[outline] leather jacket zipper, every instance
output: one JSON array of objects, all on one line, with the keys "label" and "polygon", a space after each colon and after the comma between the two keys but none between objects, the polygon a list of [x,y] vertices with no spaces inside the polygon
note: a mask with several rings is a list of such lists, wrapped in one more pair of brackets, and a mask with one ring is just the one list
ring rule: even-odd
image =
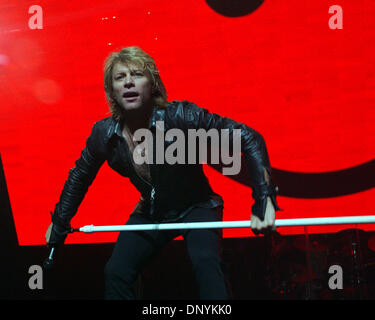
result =
[{"label": "leather jacket zipper", "polygon": [[153,186],[152,188],[150,198],[152,200],[154,200],[155,192],[155,190]]},{"label": "leather jacket zipper", "polygon": [[133,165],[131,164],[132,169],[138,178],[151,187],[150,198],[150,215],[153,216],[155,210],[154,209],[154,204],[155,196],[156,190],[155,192],[155,187],[138,174]]},{"label": "leather jacket zipper", "polygon": [[125,153],[126,157],[129,162],[131,169],[136,176],[143,182],[148,185],[151,189],[150,196],[150,215],[152,216],[154,213],[154,204],[155,196],[156,190],[155,192],[155,187],[138,174],[138,173],[134,167],[134,166],[130,158],[130,151],[128,146],[124,138],[122,137],[123,142],[125,145],[125,149],[126,147]]},{"label": "leather jacket zipper", "polygon": [[150,198],[150,215],[153,216],[154,214],[155,209],[154,207],[155,193],[155,189],[153,186],[151,191]]},{"label": "leather jacket zipper", "polygon": [[155,196],[156,190],[155,192],[155,187],[138,174],[133,165],[131,165],[132,167],[132,169],[137,176],[138,178],[151,187],[150,198],[150,215],[152,216],[154,213],[154,204]]}]

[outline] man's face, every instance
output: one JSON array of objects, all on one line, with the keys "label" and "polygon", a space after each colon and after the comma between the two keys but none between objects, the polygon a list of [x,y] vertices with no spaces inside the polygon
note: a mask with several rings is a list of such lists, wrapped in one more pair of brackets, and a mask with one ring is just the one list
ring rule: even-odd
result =
[{"label": "man's face", "polygon": [[126,64],[119,62],[114,67],[112,73],[112,83],[114,95],[114,98],[125,111],[130,111],[140,109],[149,106],[152,102],[152,84],[147,74],[141,68],[134,64]]}]

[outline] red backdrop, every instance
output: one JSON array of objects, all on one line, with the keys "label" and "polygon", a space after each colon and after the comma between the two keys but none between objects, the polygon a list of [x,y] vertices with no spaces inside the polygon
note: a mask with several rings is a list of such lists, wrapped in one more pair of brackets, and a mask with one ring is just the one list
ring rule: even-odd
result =
[{"label": "red backdrop", "polygon": [[[15,224],[20,245],[44,244],[44,233],[50,221],[49,213],[57,201],[69,170],[77,159],[94,122],[109,115],[104,95],[102,65],[109,52],[131,45],[138,45],[154,57],[168,91],[169,100],[189,100],[212,111],[242,122],[260,132],[265,138],[273,168],[292,172],[313,173],[329,172],[354,167],[374,159],[375,45],[375,2],[370,0],[335,1],[343,10],[343,30],[332,30],[328,26],[330,1],[273,0],[265,2],[252,12],[231,17],[202,1],[171,1],[167,0],[111,1],[103,0],[61,1],[44,0],[39,3],[43,11],[43,29],[35,30],[29,28],[29,7],[37,3],[21,0],[14,2],[0,2],[0,21],[0,150]],[[104,164],[72,222],[72,226],[123,224],[140,196],[134,187]],[[375,189],[370,187],[360,192],[339,196],[317,199],[279,195],[279,204],[285,211],[276,213],[278,218],[360,215],[374,214]],[[221,194],[225,201],[224,220],[243,220],[249,218],[252,201],[250,189],[207,167],[207,174],[215,191]],[[75,234],[68,237],[67,243],[108,242],[115,241],[117,233]],[[224,230],[224,237],[251,236],[251,232],[245,229]],[[309,227],[309,232],[334,232],[344,227]],[[296,234],[304,231],[302,227],[279,229],[282,234]],[[230,2],[221,1],[222,6],[230,13]],[[373,230],[373,225],[362,225],[364,230]]]}]

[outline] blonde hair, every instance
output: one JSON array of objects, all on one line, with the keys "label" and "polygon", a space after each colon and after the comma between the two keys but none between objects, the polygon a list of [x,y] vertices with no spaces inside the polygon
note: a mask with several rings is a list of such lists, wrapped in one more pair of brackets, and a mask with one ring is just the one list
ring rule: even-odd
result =
[{"label": "blonde hair", "polygon": [[135,46],[122,48],[119,52],[112,52],[106,59],[104,65],[104,87],[107,101],[108,101],[110,112],[115,120],[120,120],[124,111],[114,98],[112,82],[112,72],[115,65],[119,62],[127,64],[134,64],[144,69],[143,71],[147,72],[151,80],[153,89],[153,99],[154,105],[162,108],[166,107],[167,101],[167,95],[165,87],[160,77],[159,72],[153,59],[153,58],[140,48]]}]

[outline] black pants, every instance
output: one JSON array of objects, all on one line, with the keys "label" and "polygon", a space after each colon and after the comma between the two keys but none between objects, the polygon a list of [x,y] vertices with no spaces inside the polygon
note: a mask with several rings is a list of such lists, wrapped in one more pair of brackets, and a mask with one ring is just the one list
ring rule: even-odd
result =
[{"label": "black pants", "polygon": [[[105,267],[105,299],[135,299],[135,293],[133,291],[133,285],[137,279],[140,272],[147,262],[156,255],[162,247],[177,236],[182,235],[186,244],[188,253],[193,265],[193,269],[198,285],[200,299],[229,299],[225,277],[222,270],[222,264],[220,254],[220,242],[222,238],[222,229],[193,229],[191,230],[172,230],[130,231],[120,232],[119,236],[112,255]],[[208,208],[195,208],[180,222],[216,221],[220,220],[222,207],[210,209]],[[148,218],[141,214],[132,214],[126,224],[136,224],[153,223]]]}]

